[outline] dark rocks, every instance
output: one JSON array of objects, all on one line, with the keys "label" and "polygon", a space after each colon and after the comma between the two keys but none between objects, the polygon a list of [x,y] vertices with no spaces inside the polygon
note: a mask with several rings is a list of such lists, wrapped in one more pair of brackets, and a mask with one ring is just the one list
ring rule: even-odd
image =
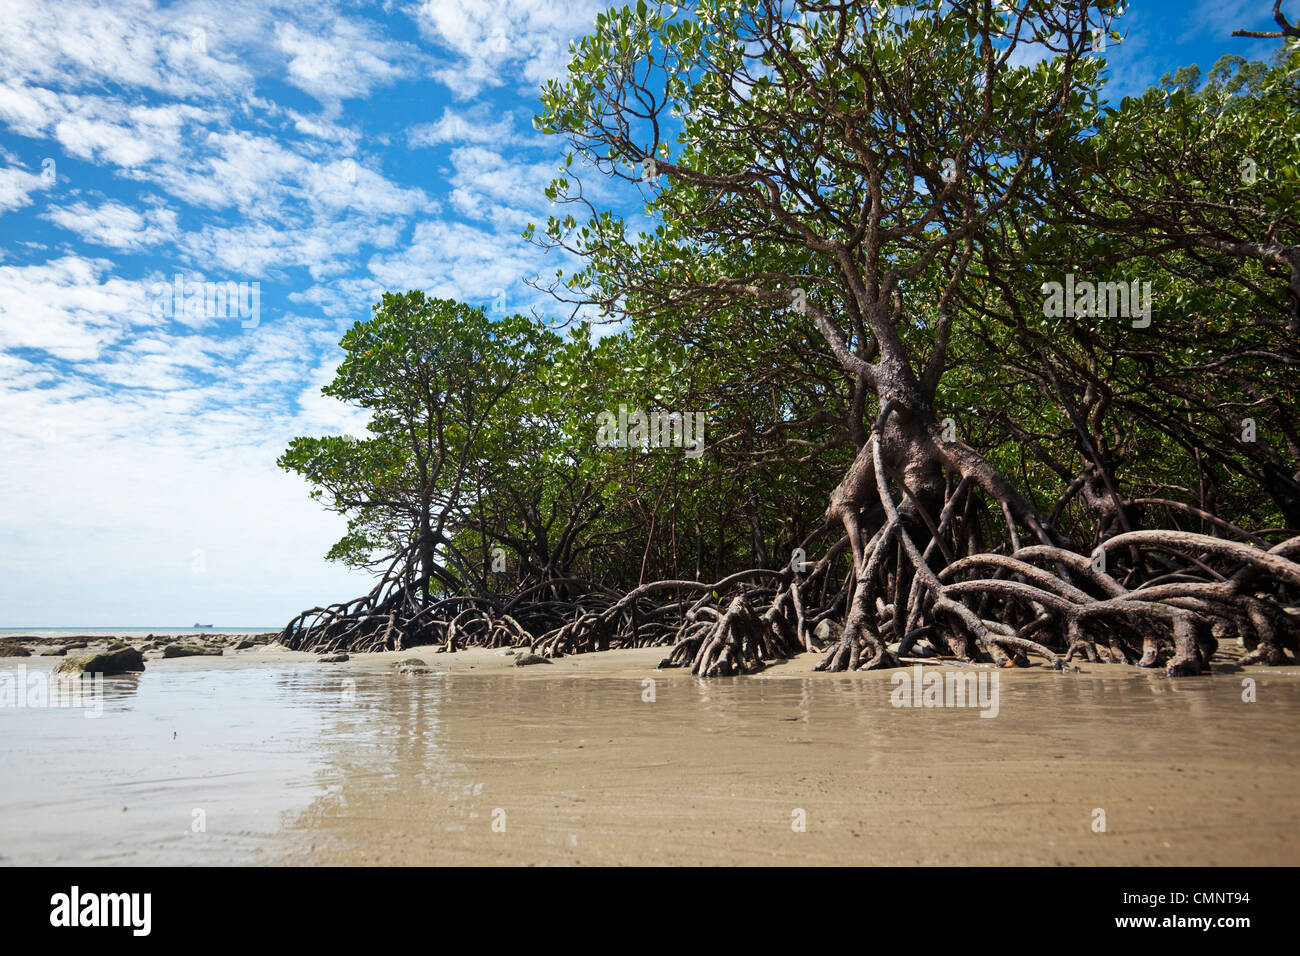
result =
[{"label": "dark rocks", "polygon": [[[930,658],[935,656],[933,651],[927,644],[914,643],[907,656],[913,658]],[[887,645],[887,649],[891,654],[898,655],[900,648],[900,643],[896,642]]]},{"label": "dark rocks", "polygon": [[68,649],[67,647],[59,647],[57,648],[50,648],[41,652],[40,656],[66,656]]},{"label": "dark rocks", "polygon": [[5,657],[28,657],[32,656],[30,651],[26,648],[19,644],[6,642],[0,644],[0,658]]},{"label": "dark rocks", "polygon": [[162,657],[166,659],[195,656],[221,656],[224,651],[220,648],[211,649],[205,648],[190,647],[179,645],[168,645],[163,649]]},{"label": "dark rocks", "polygon": [[71,674],[101,674],[108,676],[143,671],[145,666],[142,654],[133,648],[127,647],[117,651],[70,658],[59,663],[54,669],[54,673]]},{"label": "dark rocks", "polygon": [[348,654],[343,653],[320,657],[319,659],[319,663],[340,663],[348,661],[350,659]]},{"label": "dark rocks", "polygon": [[819,622],[814,631],[814,637],[821,645],[825,646],[837,642],[843,632],[843,627],[835,622],[828,618]]},{"label": "dark rocks", "polygon": [[535,664],[552,664],[551,660],[533,653],[525,653],[515,659],[514,666],[519,667]]},{"label": "dark rocks", "polygon": [[407,664],[401,664],[398,669],[398,673],[402,675],[429,674],[437,673],[436,669],[427,665]]}]

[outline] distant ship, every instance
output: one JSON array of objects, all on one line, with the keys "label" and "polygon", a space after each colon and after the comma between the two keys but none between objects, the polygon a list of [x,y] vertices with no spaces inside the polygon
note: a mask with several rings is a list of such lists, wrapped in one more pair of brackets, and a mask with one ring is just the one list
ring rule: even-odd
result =
[{"label": "distant ship", "polygon": [[213,624],[207,624],[196,623],[192,626],[196,629],[208,629],[213,628]]}]

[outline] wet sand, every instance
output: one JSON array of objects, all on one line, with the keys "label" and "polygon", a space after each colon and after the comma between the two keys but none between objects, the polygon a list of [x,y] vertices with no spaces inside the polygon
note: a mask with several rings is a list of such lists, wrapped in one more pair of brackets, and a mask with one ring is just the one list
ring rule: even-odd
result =
[{"label": "wet sand", "polygon": [[[1177,680],[1119,665],[1082,665],[1082,672],[1056,673],[1042,667],[999,672],[999,715],[989,720],[971,708],[899,708],[891,705],[891,672],[847,676],[811,673],[816,656],[808,654],[752,677],[699,681],[680,671],[655,671],[664,649],[580,655],[522,669],[491,651],[369,654],[331,665],[271,645],[207,658],[150,660],[144,675],[106,680],[105,717],[91,721],[72,711],[0,708],[0,863],[626,864],[1295,864],[1300,861],[1300,769],[1294,759],[1300,703],[1300,668],[1222,668],[1210,677]],[[393,664],[409,655],[425,658],[439,673],[398,676]],[[57,657],[0,663],[49,669]],[[1256,703],[1241,701],[1245,676],[1256,680]],[[1106,832],[1093,832],[1096,809],[1105,810]]]}]

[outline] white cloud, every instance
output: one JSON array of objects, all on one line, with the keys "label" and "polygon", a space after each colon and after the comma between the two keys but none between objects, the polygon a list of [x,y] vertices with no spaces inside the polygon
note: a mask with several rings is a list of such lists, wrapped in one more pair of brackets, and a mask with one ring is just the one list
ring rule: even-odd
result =
[{"label": "white cloud", "polygon": [[[0,523],[7,545],[0,553],[0,619],[9,625],[69,625],[186,626],[197,619],[224,625],[282,625],[295,612],[320,602],[364,592],[370,586],[368,576],[322,562],[322,554],[343,531],[342,520],[323,515],[300,480],[277,470],[273,462],[290,437],[298,431],[314,432],[308,421],[281,417],[269,421],[253,409],[214,409],[202,388],[156,396],[151,393],[80,394],[73,390],[12,392],[0,387],[0,444],[6,449],[7,465],[0,473]],[[36,435],[15,436],[9,422],[35,422]]]},{"label": "white cloud", "polygon": [[[402,127],[373,103],[389,86],[422,81],[425,96],[433,69],[460,94],[507,83],[521,90],[564,62],[568,39],[588,30],[595,4],[428,4],[409,13],[440,49],[425,51],[392,27],[400,15],[369,18],[377,4],[340,5],[326,0],[78,0],[6,0],[0,26],[0,208],[21,231],[0,252],[0,559],[0,625],[279,623],[303,607],[364,592],[369,577],[321,561],[344,524],[308,498],[303,482],[276,469],[274,461],[294,435],[363,431],[366,416],[319,394],[337,365],[339,335],[387,289],[424,288],[433,294],[483,301],[504,290],[509,309],[524,311],[541,298],[521,283],[539,267],[538,252],[517,234],[539,209],[548,164],[511,164],[507,151],[545,143],[525,127],[532,96],[504,110],[447,110],[441,89],[426,112],[402,111]],[[192,281],[263,281],[260,325],[157,316],[155,284],[179,272]],[[447,170],[430,170],[426,154],[403,151],[411,144],[449,146]],[[441,202],[474,225],[443,221]],[[55,162],[53,183],[38,175],[44,157]],[[31,210],[39,189],[52,205]]]},{"label": "white cloud", "polygon": [[334,104],[345,98],[365,96],[375,87],[388,84],[410,73],[412,54],[402,46],[379,38],[370,26],[359,22],[335,18],[327,32],[309,32],[290,22],[276,23],[275,34],[278,48],[288,56],[287,70],[289,81],[323,103]]},{"label": "white cloud", "polygon": [[500,86],[520,78],[534,87],[549,78],[560,76],[568,62],[568,42],[591,31],[596,14],[606,6],[595,0],[425,0],[419,5],[417,18],[422,32],[452,53],[454,61],[433,74],[459,99],[471,99],[484,88]]},{"label": "white cloud", "polygon": [[60,93],[19,83],[0,83],[0,119],[18,134],[35,139],[53,138],[72,156],[89,162],[110,163],[120,167],[136,167],[182,152],[182,133],[191,132],[194,125],[218,121],[221,114],[185,104],[133,105],[111,97]]},{"label": "white cloud", "polygon": [[231,91],[248,88],[252,79],[239,54],[245,43],[255,37],[260,15],[256,3],[191,3],[178,6],[159,6],[149,0],[116,0],[110,4],[85,0],[63,0],[55,5],[41,0],[5,0],[5,15],[0,21],[0,76],[41,84],[80,88],[99,87],[104,81],[181,96],[211,95],[214,90]]},{"label": "white cloud", "polygon": [[282,228],[266,223],[251,222],[229,227],[206,226],[200,231],[187,234],[180,243],[191,260],[230,270],[240,277],[262,277],[293,266],[305,268],[314,280],[340,274],[355,266],[355,258],[364,246],[387,249],[399,241],[401,230],[396,224],[359,216],[348,216],[339,220],[323,221],[299,228]]},{"label": "white cloud", "polygon": [[[43,360],[25,359],[0,351],[0,532],[7,544],[0,552],[0,620],[8,626],[77,625],[185,626],[197,619],[228,625],[281,625],[302,607],[363,592],[370,585],[368,576],[320,560],[344,526],[308,498],[303,482],[276,469],[274,462],[293,435],[364,431],[364,415],[318,393],[333,375],[340,329],[335,322],[290,316],[226,338],[154,328],[132,329],[101,351],[101,360],[81,363],[75,376],[63,375]],[[0,315],[0,329],[13,324]]]},{"label": "white cloud", "polygon": [[175,210],[159,207],[138,211],[118,201],[107,201],[95,208],[82,201],[48,210],[42,217],[79,235],[86,241],[107,247],[125,250],[139,250],[177,239],[179,231]]},{"label": "white cloud", "polygon": [[18,168],[9,167],[0,169],[0,213],[24,207],[34,202],[31,197],[34,192],[49,188],[51,184],[47,177]]},{"label": "white cloud", "polygon": [[559,174],[555,163],[525,164],[516,158],[512,160],[495,151],[479,146],[464,146],[453,149],[451,159],[456,172],[450,177],[452,203],[468,219],[480,221],[500,219],[504,216],[514,221],[501,227],[520,232],[530,215],[519,210],[530,209],[533,217],[544,215],[547,205],[543,189]]},{"label": "white cloud", "polygon": [[374,304],[379,301],[386,289],[377,279],[342,278],[325,284],[318,284],[300,292],[291,293],[288,298],[296,304],[313,306],[324,314],[333,317],[350,317],[356,319],[368,317]]},{"label": "white cloud", "polygon": [[38,349],[58,358],[74,361],[96,359],[107,346],[119,341],[129,327],[156,323],[151,311],[147,288],[141,283],[103,275],[112,265],[104,260],[67,256],[41,265],[22,266],[12,265],[0,266],[0,349]]},{"label": "white cloud", "polygon": [[480,303],[504,294],[506,310],[513,312],[527,312],[532,306],[546,311],[554,304],[525,284],[545,262],[540,261],[535,249],[516,234],[509,236],[456,222],[432,221],[417,224],[412,239],[398,253],[374,256],[368,270],[384,288],[392,290],[422,289],[429,295]]},{"label": "white cloud", "polygon": [[330,150],[315,156],[270,135],[230,127],[227,113],[182,104],[131,106],[106,98],[0,84],[0,120],[22,135],[34,138],[54,138],[73,158],[118,166],[122,176],[156,185],[181,202],[215,209],[230,208],[263,219],[298,221],[305,215],[328,223],[345,211],[356,215],[397,218],[435,211],[423,189],[397,185],[365,161]]},{"label": "white cloud", "polygon": [[479,104],[467,110],[454,110],[449,106],[445,107],[441,118],[434,123],[417,125],[408,132],[408,140],[411,146],[435,146],[448,143],[456,145],[467,144],[493,145],[499,148],[509,145],[525,145],[528,141],[516,133],[514,116],[508,113],[493,116],[485,104]]}]

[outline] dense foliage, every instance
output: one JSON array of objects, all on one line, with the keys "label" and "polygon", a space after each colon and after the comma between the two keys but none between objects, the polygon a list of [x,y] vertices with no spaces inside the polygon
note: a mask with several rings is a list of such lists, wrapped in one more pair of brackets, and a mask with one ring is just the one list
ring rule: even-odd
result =
[{"label": "dense foliage", "polygon": [[[733,3],[703,0],[691,10],[643,2],[606,13],[574,48],[567,80],[546,85],[536,125],[569,143],[566,172],[547,192],[562,210],[525,234],[580,261],[549,289],[585,320],[558,332],[414,293],[390,295],[344,337],[345,361],[328,393],[373,412],[370,437],[297,438],[282,459],[350,522],[332,557],[385,570],[417,615],[436,597],[470,596],[499,610],[520,594],[572,601],[660,582],[712,582],[759,568],[778,574],[805,647],[803,602],[849,624],[844,654],[891,664],[880,634],[930,630],[968,657],[954,627],[1013,652],[1052,620],[1051,607],[986,587],[977,613],[945,596],[912,548],[945,557],[1019,554],[1025,542],[1084,556],[1120,535],[1156,528],[1273,547],[1300,529],[1300,412],[1295,389],[1300,352],[1300,43],[1287,39],[1269,64],[1226,56],[1205,75],[1191,66],[1139,96],[1108,104],[1099,38],[1121,39],[1123,3],[920,2],[900,10],[863,2]],[[1155,558],[1129,536],[1116,554],[1127,586],[1214,567],[1198,538],[1160,538]],[[624,214],[590,205],[581,177],[601,177],[625,194]],[[702,444],[672,441],[669,425],[703,421]],[[631,439],[612,446],[604,425],[631,415]],[[565,625],[561,614],[520,628],[532,639]],[[807,555],[821,577],[812,590],[798,559]],[[1177,618],[1188,608],[1183,594],[1160,612]],[[664,432],[638,433],[638,410]],[[1074,645],[1080,620],[1062,612]]]}]

